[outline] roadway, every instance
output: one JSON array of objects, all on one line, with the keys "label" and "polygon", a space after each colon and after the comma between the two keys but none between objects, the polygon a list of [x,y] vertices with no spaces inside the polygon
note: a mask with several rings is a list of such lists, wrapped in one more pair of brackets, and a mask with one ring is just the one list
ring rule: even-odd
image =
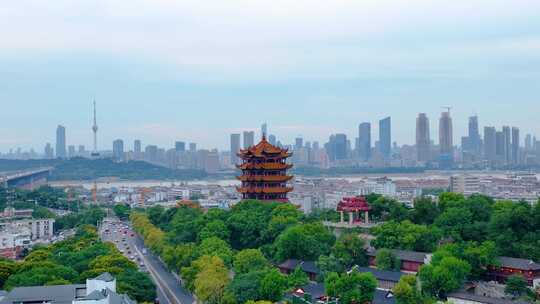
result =
[{"label": "roadway", "polygon": [[100,227],[100,235],[103,241],[111,242],[116,245],[120,252],[138,265],[141,271],[149,273],[156,286],[158,298],[160,304],[191,304],[195,302],[193,297],[188,290],[182,287],[180,283],[173,274],[169,272],[163,263],[156,256],[146,249],[142,239],[126,224],[113,217],[109,217],[105,219]]}]

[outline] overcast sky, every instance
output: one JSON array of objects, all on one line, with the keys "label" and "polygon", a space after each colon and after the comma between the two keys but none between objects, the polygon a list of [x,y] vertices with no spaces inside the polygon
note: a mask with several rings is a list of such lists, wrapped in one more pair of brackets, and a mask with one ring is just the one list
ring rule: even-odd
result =
[{"label": "overcast sky", "polygon": [[[307,140],[326,141],[330,132],[357,136],[358,123],[365,121],[375,123],[385,116],[392,116],[393,138],[400,144],[414,142],[417,112],[426,112],[430,119],[432,136],[436,142],[438,119],[443,106],[452,106],[455,142],[466,132],[467,117],[477,112],[481,125],[516,125],[525,133],[540,133],[540,1],[500,0],[267,0],[176,0],[65,0],[3,1],[0,11],[0,151],[17,148],[42,150],[46,142],[53,143],[57,124],[66,125],[68,144],[90,144],[92,140],[91,125],[91,101],[97,99],[100,148],[110,149],[115,138],[126,139],[128,149],[132,149],[132,139],[139,138],[145,143],[172,147],[175,140],[194,141],[207,148],[227,148],[229,133],[247,129],[258,129],[263,120],[268,122],[270,131],[287,143],[300,134]],[[373,139],[378,137],[374,126]]]}]

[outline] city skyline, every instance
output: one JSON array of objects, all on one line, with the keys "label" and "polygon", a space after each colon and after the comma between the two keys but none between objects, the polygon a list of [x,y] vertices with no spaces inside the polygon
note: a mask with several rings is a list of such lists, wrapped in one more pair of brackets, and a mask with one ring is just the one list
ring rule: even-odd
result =
[{"label": "city skyline", "polygon": [[[328,142],[333,134],[344,134],[351,143],[351,148],[356,150],[361,142],[354,143],[355,139],[359,139],[362,134],[361,128],[368,129],[370,137],[369,142],[370,147],[377,148],[381,136],[380,129],[381,122],[385,125],[390,124],[384,133],[389,132],[391,146],[396,142],[400,146],[414,146],[418,144],[418,115],[413,123],[405,128],[391,124],[392,116],[387,116],[383,118],[370,121],[359,122],[355,133],[354,129],[330,133],[320,138],[314,138],[297,135],[291,138],[282,136],[273,132],[275,128],[267,122],[262,123],[259,127],[248,128],[240,130],[236,129],[229,133],[219,133],[226,137],[224,146],[201,146],[201,140],[187,140],[172,135],[173,140],[159,143],[151,140],[147,141],[141,136],[137,137],[114,136],[111,141],[101,140],[104,147],[97,151],[114,151],[114,141],[121,140],[126,143],[125,151],[136,151],[137,142],[143,146],[154,145],[160,147],[177,148],[178,143],[187,144],[185,143],[199,144],[199,149],[227,151],[231,148],[230,135],[237,135],[241,137],[242,148],[247,148],[245,139],[247,135],[247,145],[252,145],[259,141],[263,132],[267,132],[266,136],[276,138],[281,144],[294,146],[299,137],[306,141],[324,143]],[[490,127],[501,128],[505,135],[505,139],[513,139],[513,129],[517,128],[517,136],[520,146],[526,146],[526,134],[535,137],[537,133],[524,132],[520,126],[509,126],[509,124],[503,123],[492,125],[482,124],[477,114],[467,117],[468,122],[463,133],[456,134],[456,129],[462,129],[455,125],[453,112],[450,112],[451,136],[450,141],[453,147],[460,147],[469,152],[472,144],[477,153],[481,153],[479,143],[474,144],[474,141],[480,141],[485,136],[486,128]],[[26,150],[20,147],[10,147],[5,151],[0,150],[0,154],[10,152],[15,153],[17,149],[24,151],[34,151],[41,155],[47,144],[55,145],[54,155],[57,155],[58,147],[62,147],[66,151],[61,152],[60,158],[68,156],[67,150],[69,146],[78,147],[79,151],[83,148],[88,152],[93,152],[93,143],[87,144],[85,139],[78,140],[69,139],[69,127],[62,125],[57,125],[56,132],[53,136],[52,140],[41,143],[37,143]],[[439,145],[441,138],[441,117],[445,116],[447,111],[443,110],[437,114],[442,115],[434,119],[425,113],[418,113],[424,120],[422,128],[428,127],[427,131],[430,145]],[[400,142],[394,139],[397,130],[410,129],[413,138],[412,142]],[[518,149],[509,143],[505,143],[506,160],[511,160],[511,151]],[[473,138],[479,136],[471,143],[462,141],[464,137]],[[438,136],[430,138],[429,134],[438,134]],[[61,132],[60,143],[58,143],[59,133]],[[92,141],[95,139],[91,133]],[[111,137],[105,134],[101,136]]]}]

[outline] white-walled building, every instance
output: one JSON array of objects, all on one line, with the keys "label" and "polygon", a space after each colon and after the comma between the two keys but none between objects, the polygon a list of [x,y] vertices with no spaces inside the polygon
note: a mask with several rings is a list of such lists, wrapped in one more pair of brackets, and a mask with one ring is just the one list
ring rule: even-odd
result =
[{"label": "white-walled building", "polygon": [[13,228],[29,228],[31,235],[31,241],[48,241],[53,237],[54,233],[54,227],[55,219],[24,219],[22,220],[8,221],[0,223],[0,231],[6,231]]},{"label": "white-walled building", "polygon": [[374,193],[386,196],[393,197],[396,195],[396,184],[391,180],[387,178],[380,178],[376,179],[369,179],[364,182],[360,187],[358,191],[360,195],[368,195]]},{"label": "white-walled building", "polygon": [[455,175],[450,178],[450,191],[463,194],[467,196],[477,193],[480,193],[480,179],[478,176],[468,175]]}]

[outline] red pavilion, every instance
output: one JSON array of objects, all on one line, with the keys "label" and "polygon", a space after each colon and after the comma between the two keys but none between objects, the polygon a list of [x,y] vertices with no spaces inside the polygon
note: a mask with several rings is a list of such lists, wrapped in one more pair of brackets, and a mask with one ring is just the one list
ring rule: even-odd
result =
[{"label": "red pavilion", "polygon": [[361,222],[360,212],[364,212],[364,223],[369,225],[369,212],[371,209],[371,207],[363,196],[357,196],[355,197],[345,197],[337,204],[337,209],[340,213],[341,221],[343,224],[344,220],[344,212],[348,213],[349,217],[349,224],[351,225],[355,223]]}]

